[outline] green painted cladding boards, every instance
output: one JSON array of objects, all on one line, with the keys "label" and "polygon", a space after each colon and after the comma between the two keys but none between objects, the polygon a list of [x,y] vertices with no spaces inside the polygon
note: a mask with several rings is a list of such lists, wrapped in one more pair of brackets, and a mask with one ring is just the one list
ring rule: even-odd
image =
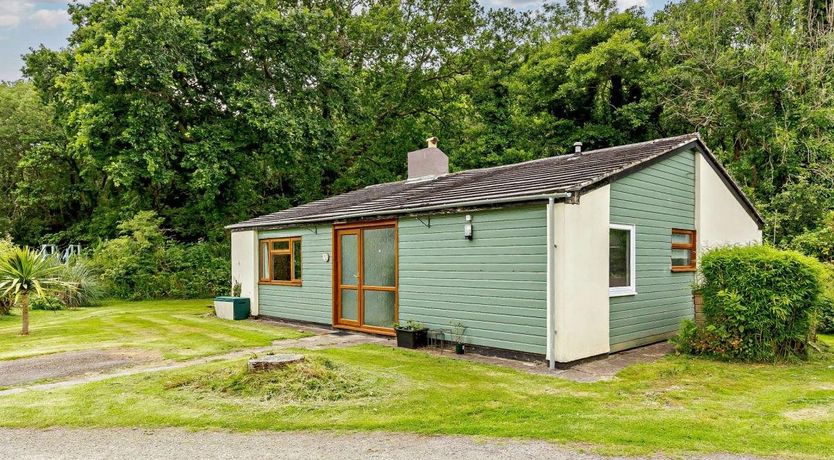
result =
[{"label": "green painted cladding boards", "polygon": [[332,324],[332,285],[331,262],[325,262],[322,257],[323,253],[332,254],[332,230],[330,225],[321,225],[316,227],[266,231],[259,232],[259,239],[289,237],[302,237],[302,286],[266,285],[259,285],[259,315],[326,324]]},{"label": "green painted cladding boards", "polygon": [[633,224],[636,229],[636,295],[610,298],[610,342],[612,352],[655,341],[677,330],[681,320],[693,317],[692,289],[693,273],[671,273],[671,228],[695,229],[695,152],[685,151],[673,155],[636,172],[616,180],[611,184],[610,223],[615,224]]},{"label": "green painted cladding boards", "polygon": [[514,207],[497,210],[471,212],[475,238],[468,240],[464,237],[465,214],[446,214],[420,218],[400,218],[399,223],[399,321],[416,320],[432,328],[449,328],[450,322],[460,322],[466,326],[466,341],[471,344],[544,354],[546,350],[545,318],[546,314],[546,206],[539,205],[534,207]]}]

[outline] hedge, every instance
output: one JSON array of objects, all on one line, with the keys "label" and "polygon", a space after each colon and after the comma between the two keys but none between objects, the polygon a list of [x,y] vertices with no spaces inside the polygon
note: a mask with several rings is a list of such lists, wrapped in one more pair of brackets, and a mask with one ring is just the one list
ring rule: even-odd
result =
[{"label": "hedge", "polygon": [[774,361],[792,357],[805,357],[815,333],[815,328],[821,307],[826,300],[825,287],[827,273],[825,267],[814,259],[794,251],[784,251],[765,246],[746,246],[721,248],[709,251],[701,257],[698,289],[703,297],[704,323],[700,326],[690,321],[684,323],[675,342],[679,351],[696,354],[704,354],[743,361]]}]

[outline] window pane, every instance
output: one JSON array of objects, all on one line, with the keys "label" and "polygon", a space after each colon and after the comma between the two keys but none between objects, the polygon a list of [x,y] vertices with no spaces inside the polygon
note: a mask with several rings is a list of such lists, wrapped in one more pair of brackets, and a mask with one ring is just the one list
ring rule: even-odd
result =
[{"label": "window pane", "polygon": [[690,250],[686,249],[672,249],[672,266],[691,266],[691,254]]},{"label": "window pane", "polygon": [[272,242],[272,249],[275,250],[288,250],[289,248],[289,241],[284,240],[286,241],[276,241]]},{"label": "window pane", "polygon": [[341,289],[341,318],[347,320],[358,321],[358,298],[356,290],[348,289]]},{"label": "window pane", "polygon": [[692,235],[688,233],[672,233],[672,244],[685,244],[689,245],[692,243],[691,238]]},{"label": "window pane", "polygon": [[272,254],[272,275],[274,281],[290,281],[290,254]]},{"label": "window pane", "polygon": [[610,229],[609,238],[609,287],[625,287],[630,286],[630,240],[630,234],[629,230]]},{"label": "window pane", "polygon": [[371,286],[395,286],[395,232],[393,227],[365,230],[363,236],[363,253],[364,277],[363,284]]},{"label": "window pane", "polygon": [[260,255],[260,280],[269,280],[269,266],[270,262],[269,253],[269,243],[261,243],[260,248],[261,248]]},{"label": "window pane", "polygon": [[395,320],[394,315],[395,297],[395,293],[387,291],[374,291],[366,290],[364,293],[364,317],[363,321],[365,325],[391,328]]},{"label": "window pane", "polygon": [[293,251],[292,249],[294,260],[294,276],[295,280],[302,280],[302,261],[301,240],[294,240],[293,243]]},{"label": "window pane", "polygon": [[340,256],[341,262],[341,284],[346,285],[358,285],[359,281],[358,262],[358,236],[355,234],[343,234],[341,237],[341,252]]}]

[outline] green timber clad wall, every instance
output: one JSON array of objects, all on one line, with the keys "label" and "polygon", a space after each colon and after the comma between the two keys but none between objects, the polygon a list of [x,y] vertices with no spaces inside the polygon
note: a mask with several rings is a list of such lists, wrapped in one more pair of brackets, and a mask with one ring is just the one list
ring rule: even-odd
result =
[{"label": "green timber clad wall", "polygon": [[464,214],[437,215],[423,218],[400,218],[399,224],[399,317],[401,322],[411,319],[421,322],[431,328],[448,328],[451,321],[459,321],[467,326],[466,341],[471,344],[543,354],[546,350],[545,318],[546,314],[546,206],[540,205],[533,207],[519,207],[467,213],[472,216],[474,240],[464,239]]},{"label": "green timber clad wall", "polygon": [[326,324],[332,324],[332,285],[331,262],[323,262],[322,253],[332,254],[332,230],[330,225],[313,227],[259,232],[259,239],[301,236],[302,240],[302,286],[259,285],[259,301],[260,315]]},{"label": "green timber clad wall", "polygon": [[681,320],[693,317],[692,289],[693,273],[671,273],[671,228],[695,229],[695,152],[685,151],[664,159],[644,169],[618,179],[611,184],[610,223],[615,224],[633,224],[636,228],[636,295],[610,298],[610,341],[612,352],[660,340],[677,330]]}]

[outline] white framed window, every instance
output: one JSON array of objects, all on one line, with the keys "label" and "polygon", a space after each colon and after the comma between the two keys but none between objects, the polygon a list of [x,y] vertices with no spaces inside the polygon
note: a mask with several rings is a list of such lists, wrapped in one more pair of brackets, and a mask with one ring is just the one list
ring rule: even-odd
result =
[{"label": "white framed window", "polygon": [[610,224],[609,229],[609,297],[636,295],[636,276],[635,263],[636,248],[635,244],[636,236],[636,230],[634,225]]}]

